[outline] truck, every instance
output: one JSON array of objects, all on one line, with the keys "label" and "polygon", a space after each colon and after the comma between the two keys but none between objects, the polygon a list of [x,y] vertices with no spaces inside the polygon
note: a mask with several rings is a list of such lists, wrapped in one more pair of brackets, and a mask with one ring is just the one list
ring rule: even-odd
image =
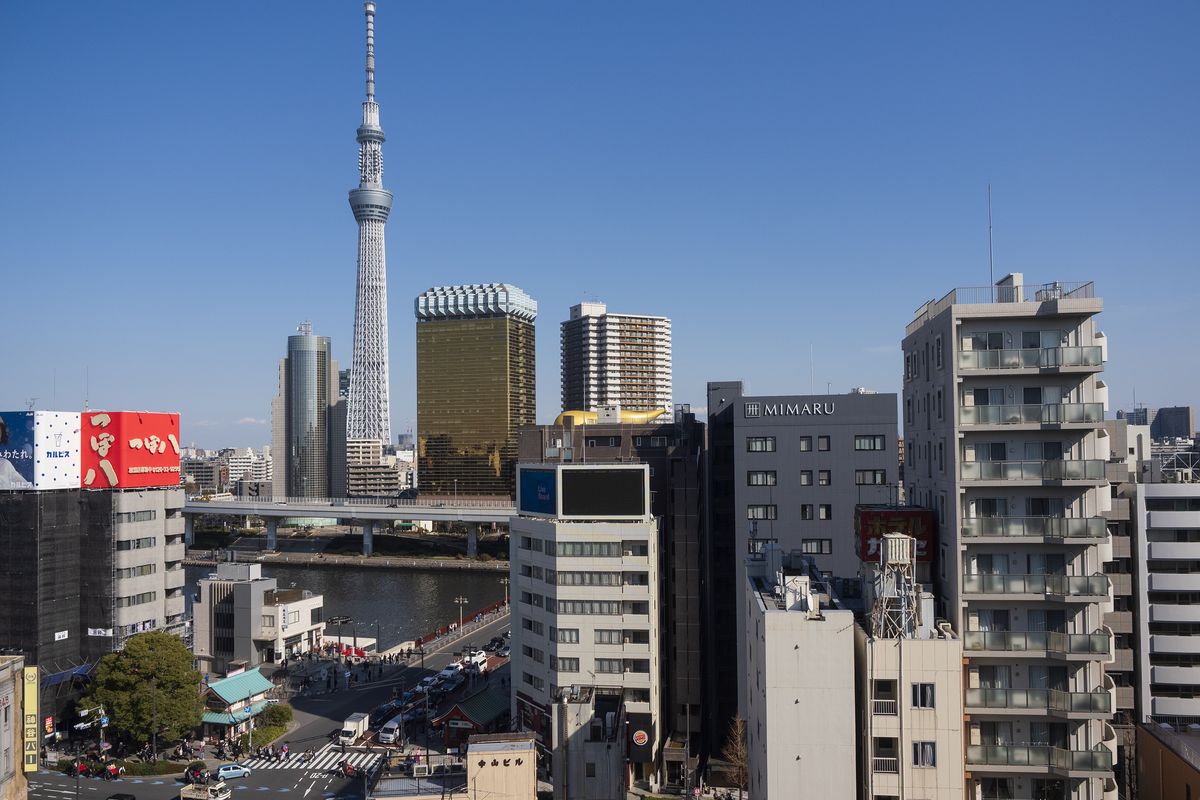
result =
[{"label": "truck", "polygon": [[222,780],[207,784],[192,784],[182,787],[179,796],[181,800],[231,800],[231,791]]},{"label": "truck", "polygon": [[342,745],[352,745],[355,741],[366,733],[368,729],[369,719],[369,714],[364,712],[360,712],[351,715],[346,719],[338,736],[338,743]]}]

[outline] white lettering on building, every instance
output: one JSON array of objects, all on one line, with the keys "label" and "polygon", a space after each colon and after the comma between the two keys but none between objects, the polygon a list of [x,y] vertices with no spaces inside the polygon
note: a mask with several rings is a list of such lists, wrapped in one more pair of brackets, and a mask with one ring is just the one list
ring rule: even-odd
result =
[{"label": "white lettering on building", "polygon": [[762,416],[798,416],[831,415],[835,413],[835,403],[831,402],[818,403],[767,403],[762,405]]}]

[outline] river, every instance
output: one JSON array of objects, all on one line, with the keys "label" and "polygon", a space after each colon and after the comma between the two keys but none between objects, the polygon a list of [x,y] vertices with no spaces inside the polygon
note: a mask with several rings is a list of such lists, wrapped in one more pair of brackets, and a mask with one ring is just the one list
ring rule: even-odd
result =
[{"label": "river", "polygon": [[[324,595],[324,614],[326,619],[337,616],[347,616],[356,622],[359,636],[379,638],[381,650],[415,638],[443,625],[458,621],[459,606],[453,600],[460,595],[468,598],[463,610],[469,618],[472,612],[505,598],[504,585],[499,581],[506,573],[462,570],[422,570],[339,567],[314,568],[263,564],[263,576],[277,579],[279,588],[300,588]],[[197,580],[213,571],[205,567],[186,567],[187,591],[193,596],[198,592]],[[346,624],[343,635],[351,636],[355,626]],[[337,626],[328,626],[328,633],[338,635]]]}]

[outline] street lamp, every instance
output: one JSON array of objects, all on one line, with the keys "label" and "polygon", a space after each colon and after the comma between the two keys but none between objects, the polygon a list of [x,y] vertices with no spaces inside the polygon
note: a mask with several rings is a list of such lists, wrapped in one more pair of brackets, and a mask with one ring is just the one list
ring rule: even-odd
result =
[{"label": "street lamp", "polygon": [[469,602],[467,597],[461,595],[454,598],[454,602],[459,606],[459,614],[460,618],[459,627],[459,633],[461,637],[463,618],[464,605]]},{"label": "street lamp", "polygon": [[509,604],[509,598],[508,589],[510,582],[510,577],[505,576],[500,579],[500,583],[504,586],[505,597],[504,598],[504,604],[506,608]]},{"label": "street lamp", "polygon": [[455,504],[457,500],[457,478],[453,479],[454,490],[454,494]]}]

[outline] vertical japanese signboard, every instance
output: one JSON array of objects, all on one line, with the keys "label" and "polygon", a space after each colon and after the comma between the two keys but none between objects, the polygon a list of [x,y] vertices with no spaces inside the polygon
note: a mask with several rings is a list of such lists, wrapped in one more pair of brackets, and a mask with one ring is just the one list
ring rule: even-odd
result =
[{"label": "vertical japanese signboard", "polygon": [[38,767],[40,732],[38,667],[25,667],[23,671],[23,697],[22,706],[23,772],[36,772]]}]

